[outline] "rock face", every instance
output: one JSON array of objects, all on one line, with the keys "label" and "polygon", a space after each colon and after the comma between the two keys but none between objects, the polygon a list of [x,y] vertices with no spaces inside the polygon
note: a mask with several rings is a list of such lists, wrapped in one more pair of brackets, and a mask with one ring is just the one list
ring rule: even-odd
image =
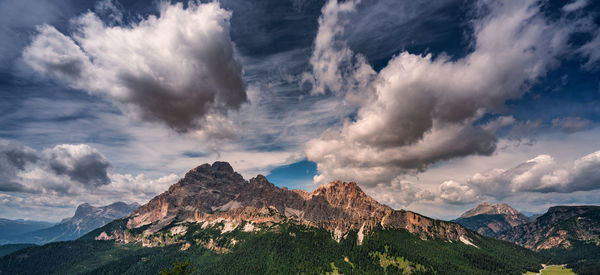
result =
[{"label": "rock face", "polygon": [[66,224],[73,228],[73,232],[79,235],[84,234],[92,230],[100,227],[114,220],[128,215],[140,205],[136,203],[128,204],[121,202],[116,202],[107,206],[95,207],[86,203],[79,205],[73,217],[71,218],[65,219],[59,224]]},{"label": "rock face", "polygon": [[556,206],[550,208],[546,213],[539,217],[533,222],[517,226],[499,235],[501,239],[512,242],[533,250],[541,250],[553,248],[568,248],[572,247],[574,243],[582,241],[585,242],[595,242],[600,245],[599,237],[600,235],[600,206]]},{"label": "rock face", "polygon": [[140,205],[136,203],[128,204],[121,202],[116,202],[110,205],[99,207],[95,207],[89,204],[85,203],[78,206],[73,217],[64,219],[59,223],[51,227],[31,232],[15,237],[10,241],[13,243],[31,243],[42,244],[50,242],[73,240],[97,228],[101,227],[114,220],[126,216]]},{"label": "rock face", "polygon": [[[217,222],[226,222],[225,231],[243,222],[247,224],[274,223],[290,221],[310,226],[327,229],[334,234],[336,239],[341,237],[350,230],[358,231],[360,243],[364,234],[377,227],[386,228],[405,229],[424,238],[437,238],[446,240],[463,242],[469,239],[470,232],[456,223],[439,221],[408,211],[393,209],[379,203],[364,193],[356,183],[336,181],[320,186],[310,193],[300,190],[289,190],[285,188],[278,188],[261,175],[246,181],[225,162],[216,162],[212,165],[205,164],[191,170],[178,182],[146,204],[138,208],[125,220],[127,228],[131,230],[141,228],[147,233],[155,232],[164,228],[168,225],[191,223],[213,224]],[[119,232],[102,232],[101,238],[121,239],[126,238]]]},{"label": "rock face", "polygon": [[527,217],[515,209],[506,204],[490,204],[485,202],[478,205],[474,208],[462,214],[459,218],[454,221],[483,235],[491,237],[496,237],[498,234],[511,229],[516,226],[524,224],[528,222]]}]

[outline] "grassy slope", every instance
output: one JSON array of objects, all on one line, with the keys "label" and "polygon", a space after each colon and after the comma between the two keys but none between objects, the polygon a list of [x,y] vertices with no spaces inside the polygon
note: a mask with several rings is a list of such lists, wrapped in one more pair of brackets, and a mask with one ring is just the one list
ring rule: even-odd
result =
[{"label": "grassy slope", "polygon": [[542,275],[576,275],[571,269],[563,267],[564,266],[551,265],[553,266],[548,266],[542,271]]},{"label": "grassy slope", "polygon": [[[543,268],[545,269],[539,270],[541,271],[541,275],[575,275],[577,274],[572,271],[572,269],[559,265],[550,265]],[[540,272],[528,272],[524,275],[531,275],[540,274]]]},{"label": "grassy slope", "polygon": [[[287,224],[283,224],[274,229],[251,233],[236,230],[222,234],[213,228],[203,229],[193,224],[186,235],[178,237],[191,243],[205,242],[211,239],[217,244],[232,248],[229,253],[218,254],[199,245],[193,245],[186,251],[180,250],[182,244],[153,248],[144,248],[136,244],[119,245],[109,241],[96,241],[82,240],[49,244],[41,247],[27,248],[0,259],[0,274],[155,274],[162,268],[170,267],[176,260],[189,260],[193,269],[200,274],[231,274],[235,273],[260,274],[325,273],[336,271],[345,274],[393,274],[402,272],[401,267],[412,270],[413,274],[521,274],[528,270],[540,270],[539,259],[535,253],[502,241],[482,237],[473,241],[481,248],[477,248],[460,243],[451,243],[438,240],[423,240],[403,230],[379,230],[366,237],[362,245],[357,245],[357,235],[354,231],[339,243],[335,242],[327,231]],[[240,241],[234,247],[232,239]]]}]

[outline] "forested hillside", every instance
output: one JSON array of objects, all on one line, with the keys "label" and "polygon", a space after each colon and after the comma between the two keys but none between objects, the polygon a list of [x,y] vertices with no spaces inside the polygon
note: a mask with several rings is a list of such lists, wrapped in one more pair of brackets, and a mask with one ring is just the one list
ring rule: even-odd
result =
[{"label": "forested hillside", "polygon": [[521,274],[528,270],[533,271],[540,269],[540,260],[535,253],[506,242],[478,236],[472,245],[433,239],[423,240],[405,230],[376,230],[365,238],[362,245],[358,245],[357,232],[353,231],[337,243],[329,231],[288,223],[261,229],[256,232],[244,232],[240,227],[228,232],[222,232],[222,224],[202,229],[199,225],[192,225],[185,236],[175,236],[166,231],[156,233],[166,239],[178,237],[193,245],[175,244],[152,248],[142,247],[139,243],[121,244],[110,241],[83,240],[54,243],[39,247],[25,249],[0,259],[0,273],[5,274],[152,274],[171,266],[177,261],[190,261],[190,267],[198,274],[235,274],[241,272],[251,274],[284,274],[307,273],[380,274],[393,273],[416,274]]}]

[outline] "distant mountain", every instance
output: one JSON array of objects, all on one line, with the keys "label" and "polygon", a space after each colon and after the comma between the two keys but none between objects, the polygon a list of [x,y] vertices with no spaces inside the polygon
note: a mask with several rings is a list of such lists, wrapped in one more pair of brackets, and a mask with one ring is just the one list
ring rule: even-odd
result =
[{"label": "distant mountain", "polygon": [[13,274],[76,274],[83,273],[106,274],[149,274],[170,266],[176,261],[190,261],[190,266],[199,274],[323,274],[327,273],[346,274],[519,274],[540,269],[541,260],[534,252],[510,243],[482,236],[456,223],[432,219],[413,212],[393,209],[379,203],[363,192],[356,183],[336,181],[323,185],[310,192],[277,187],[260,175],[246,182],[227,162],[216,162],[202,165],[188,172],[184,178],[128,216],[114,221],[85,235],[76,241],[53,243],[38,247],[25,248],[0,259],[0,273]]},{"label": "distant mountain", "polygon": [[546,259],[546,263],[559,264],[566,264],[578,274],[599,274],[600,266],[600,206],[557,206],[549,208],[546,213],[538,217],[535,221],[515,227],[499,235],[500,238],[539,252]]},{"label": "distant mountain", "polygon": [[600,245],[600,206],[557,206],[549,208],[546,213],[539,217],[533,222],[517,226],[499,235],[500,238],[523,246],[535,250],[543,250],[553,248],[571,248],[576,243],[581,241],[588,242],[594,242]]},{"label": "distant mountain", "polygon": [[485,236],[494,237],[501,233],[514,227],[528,222],[528,218],[520,212],[506,204],[490,204],[486,202],[478,205],[474,208],[462,214],[459,218],[454,221]]},{"label": "distant mountain", "polygon": [[78,238],[85,234],[114,220],[126,216],[140,205],[136,203],[128,204],[121,202],[116,202],[110,205],[99,207],[95,207],[85,203],[78,206],[73,217],[64,219],[59,223],[50,227],[30,232],[9,238],[7,243],[29,243],[42,244],[50,242],[73,240]]},{"label": "distant mountain", "polygon": [[30,232],[50,227],[54,225],[53,223],[38,221],[17,220],[13,220],[5,219],[0,218],[0,245],[8,242],[10,238]]}]

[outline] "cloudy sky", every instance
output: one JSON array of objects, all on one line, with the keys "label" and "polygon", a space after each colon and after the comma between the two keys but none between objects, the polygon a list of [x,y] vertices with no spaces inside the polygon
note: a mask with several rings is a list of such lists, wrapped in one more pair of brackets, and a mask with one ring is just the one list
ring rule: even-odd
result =
[{"label": "cloudy sky", "polygon": [[118,201],[143,203],[168,188],[190,169],[207,162],[226,160],[247,179],[261,173],[280,186],[310,190],[333,179],[354,181],[381,203],[448,220],[481,202],[506,202],[526,212],[541,212],[555,204],[600,204],[600,2],[588,0],[542,1],[518,0],[349,1],[299,0],[256,1],[232,0],[187,2],[116,0],[3,0],[0,6],[0,217],[56,221],[71,215],[78,204],[87,202],[98,206]]}]

